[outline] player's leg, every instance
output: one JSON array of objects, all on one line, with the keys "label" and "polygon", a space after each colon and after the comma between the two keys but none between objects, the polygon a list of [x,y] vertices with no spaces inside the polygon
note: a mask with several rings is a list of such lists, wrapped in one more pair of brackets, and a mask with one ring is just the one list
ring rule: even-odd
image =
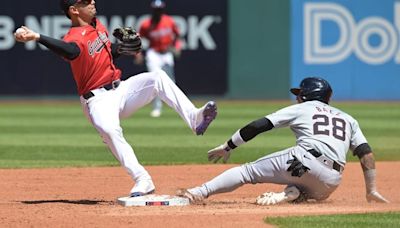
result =
[{"label": "player's leg", "polygon": [[[308,199],[323,200],[329,197],[330,194],[335,191],[341,180],[341,173],[333,169],[331,164],[323,163],[306,150],[299,146],[291,148],[288,160],[294,159],[294,155],[303,165],[310,169],[300,177],[292,176],[292,172],[287,171],[288,167],[292,164],[288,164],[287,160],[281,161],[282,169],[279,173],[279,182],[271,182],[273,183],[289,185],[282,193],[274,193],[271,195],[278,197],[283,194],[290,194],[290,191],[286,190],[294,185],[301,194],[295,201],[298,202],[304,201]],[[258,163],[256,169],[264,171],[263,163]],[[261,182],[270,181],[265,179],[264,175],[261,175]]]},{"label": "player's leg", "polygon": [[291,176],[291,173],[287,171],[289,165],[287,161],[293,158],[294,154],[300,153],[303,149],[298,147],[288,148],[288,149],[265,156],[253,162],[237,167],[229,169],[220,175],[198,187],[192,188],[187,190],[187,193],[189,193],[197,199],[206,198],[212,195],[226,192],[230,192],[245,184],[270,183],[289,185],[283,192],[276,195],[270,200],[275,203],[284,202],[294,200],[300,195],[300,190],[292,186],[297,186],[296,183],[301,183],[300,178]]},{"label": "player's leg", "polygon": [[153,101],[153,106],[152,110],[150,114],[151,117],[155,117],[156,118],[161,116],[162,112],[162,102],[160,98],[156,96]]},{"label": "player's leg", "polygon": [[[152,49],[149,49],[146,53],[146,65],[148,72],[154,72],[160,70],[164,64],[163,61],[161,54],[157,52]],[[152,109],[151,113],[150,114],[151,117],[160,117],[162,113],[162,100],[157,96],[155,96],[153,100]]]},{"label": "player's leg", "polygon": [[132,77],[121,83],[121,90],[125,91],[124,94],[125,94],[121,114],[122,117],[126,117],[130,115],[138,109],[149,103],[155,96],[159,96],[166,104],[175,110],[193,131],[197,134],[203,134],[209,125],[216,116],[216,106],[214,102],[209,102],[201,108],[196,108],[192,102],[187,97],[166,74],[164,71],[160,70],[155,72],[143,73]]},{"label": "player's leg", "polygon": [[169,64],[164,64],[162,68],[162,70],[166,72],[166,74],[170,77],[173,82],[175,82],[175,79],[174,66]]},{"label": "player's leg", "polygon": [[[311,199],[319,201],[327,199],[335,190],[338,186],[338,184],[334,185],[331,185],[322,180],[321,181],[321,176],[316,176],[312,174],[306,174],[302,176],[301,181],[294,181],[289,185],[281,192],[266,192],[257,197],[256,203],[260,205],[271,205],[283,202],[289,202],[299,203],[304,202]],[[329,172],[333,170],[328,170]]]},{"label": "player's leg", "polygon": [[333,169],[327,165],[315,159],[310,162],[309,166],[311,166],[310,170],[307,174],[302,176],[301,180],[295,180],[296,182],[292,181],[303,194],[303,199],[313,199],[319,201],[327,199],[337,188],[341,181],[342,175],[337,171]]},{"label": "player's leg", "polygon": [[[160,117],[162,113],[162,108],[163,104],[161,98],[160,98],[157,96],[156,96],[153,101],[153,108],[150,114],[151,117]],[[167,73],[167,74],[171,79],[171,80],[175,82],[174,72],[173,71],[173,67],[165,63],[161,69]]]},{"label": "player's leg", "polygon": [[[168,52],[163,54],[156,52],[152,49],[150,49],[147,53],[146,58],[147,68],[149,72],[153,72],[161,69],[161,70],[165,71],[168,76],[170,77],[173,82],[175,82],[174,68],[174,61],[172,53]],[[153,108],[150,114],[153,117],[160,117],[162,112],[162,105],[163,105],[162,101],[160,97],[156,96],[153,101]]]},{"label": "player's leg", "polygon": [[[198,187],[188,189],[181,194],[183,196],[188,196],[193,199],[202,199],[218,193],[230,192],[245,184],[270,183],[289,185],[282,193],[271,193],[264,195],[263,203],[268,204],[273,204],[295,200],[302,194],[306,194],[308,197],[316,199],[324,199],[330,195],[335,189],[338,184],[338,175],[323,165],[313,157],[300,147],[293,147],[261,158],[254,162],[230,169],[211,180]],[[301,177],[297,177],[291,176],[291,172],[286,171],[289,166],[288,161],[292,159],[294,155],[299,158],[303,164],[310,168],[310,171],[305,174]]]},{"label": "player's leg", "polygon": [[82,106],[85,114],[101,136],[104,142],[109,148],[114,156],[127,171],[135,182],[135,186],[131,190],[131,194],[146,194],[152,192],[155,188],[150,176],[143,166],[139,163],[132,148],[124,138],[122,128],[120,127],[119,112],[119,102],[116,102],[121,98],[113,91],[108,91],[103,94],[97,95],[87,101],[81,97]]},{"label": "player's leg", "polygon": [[221,193],[230,192],[245,184],[268,183],[276,183],[281,184],[286,183],[280,179],[283,165],[290,157],[290,149],[286,150],[269,155],[257,160],[257,161],[229,169],[218,176],[198,187],[193,188],[186,190],[196,196],[202,196],[199,198],[206,198],[212,195]]}]

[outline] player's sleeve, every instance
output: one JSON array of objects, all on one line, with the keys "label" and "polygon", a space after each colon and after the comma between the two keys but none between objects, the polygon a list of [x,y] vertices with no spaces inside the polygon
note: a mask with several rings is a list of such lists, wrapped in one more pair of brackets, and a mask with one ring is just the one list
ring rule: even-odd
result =
[{"label": "player's sleeve", "polygon": [[289,125],[292,120],[296,118],[298,110],[297,106],[289,106],[289,107],[279,110],[276,112],[261,118],[250,123],[233,134],[231,138],[226,142],[229,148],[233,149],[249,141],[255,137],[259,134],[270,130],[276,127],[281,127]]},{"label": "player's sleeve", "polygon": [[262,117],[262,118],[255,120],[248,124],[244,127],[240,129],[236,132],[234,134],[227,142],[228,148],[233,149],[249,141],[258,135],[262,133],[272,129],[274,127],[269,119]]},{"label": "player's sleeve", "polygon": [[68,60],[73,60],[79,56],[80,54],[80,49],[77,43],[75,42],[68,42],[61,40],[55,39],[44,35],[40,35],[39,43],[45,46],[50,50]]},{"label": "player's sleeve", "polygon": [[356,148],[363,144],[367,144],[368,143],[357,121],[353,119],[352,118],[351,127],[351,134],[350,145],[350,149],[354,152]]},{"label": "player's sleeve", "polygon": [[174,20],[172,18],[172,28],[173,32],[177,38],[178,37],[180,36],[180,32],[178,27]]},{"label": "player's sleeve", "polygon": [[139,29],[139,33],[140,37],[144,38],[148,38],[146,37],[148,36],[145,22],[143,23],[142,24]]},{"label": "player's sleeve", "polygon": [[241,136],[244,141],[246,142],[252,139],[259,134],[270,130],[274,127],[270,120],[264,117],[250,123],[244,127],[239,130]]},{"label": "player's sleeve", "polygon": [[266,116],[267,119],[269,119],[275,128],[280,128],[289,126],[293,120],[295,120],[299,113],[300,113],[299,106],[300,105],[292,105],[287,107],[286,107],[275,112]]},{"label": "player's sleeve", "polygon": [[173,19],[172,20],[172,29],[175,36],[174,39],[173,45],[175,49],[180,51],[182,48],[182,41],[180,36],[180,32],[178,27]]}]

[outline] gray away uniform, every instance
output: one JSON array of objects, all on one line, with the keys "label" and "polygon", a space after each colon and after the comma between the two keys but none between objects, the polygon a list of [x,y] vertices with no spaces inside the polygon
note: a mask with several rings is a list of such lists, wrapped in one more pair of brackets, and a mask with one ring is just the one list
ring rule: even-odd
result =
[{"label": "gray away uniform", "polygon": [[[271,183],[286,185],[291,186],[295,186],[309,198],[319,200],[325,200],[337,188],[340,183],[343,169],[346,163],[346,155],[349,148],[353,151],[360,145],[367,142],[357,122],[354,118],[342,111],[319,101],[314,100],[292,105],[266,116],[276,128],[286,127],[289,126],[296,136],[296,146],[265,156],[253,162],[237,167],[228,170],[201,186],[187,190],[194,194],[208,197],[214,194],[228,192],[232,191],[244,184]],[[302,164],[310,169],[310,170],[300,177],[293,176],[287,170],[290,164],[286,163],[295,156]]]}]

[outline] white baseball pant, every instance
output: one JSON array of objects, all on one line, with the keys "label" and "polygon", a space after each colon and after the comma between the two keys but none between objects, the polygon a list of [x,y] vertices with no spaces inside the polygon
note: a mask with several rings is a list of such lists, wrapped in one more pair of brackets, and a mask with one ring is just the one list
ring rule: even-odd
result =
[{"label": "white baseball pant", "polygon": [[[146,51],[146,66],[149,72],[153,72],[158,70],[163,69],[171,79],[175,82],[174,69],[174,58],[172,53],[170,52],[160,53],[151,48]],[[155,97],[153,103],[153,110],[157,110],[161,111],[162,107],[162,102],[160,98],[159,97]]]},{"label": "white baseball pant", "polygon": [[132,148],[124,138],[122,129],[120,125],[120,118],[124,118],[129,116],[137,110],[152,101],[157,95],[167,104],[177,112],[193,131],[196,127],[196,119],[198,110],[187,97],[163,71],[159,70],[154,72],[139,74],[121,82],[117,89],[107,91],[102,88],[90,91],[95,95],[87,100],[82,97],[80,98],[84,113],[92,124],[97,130],[115,157],[128,172],[135,182],[150,179],[150,175],[138,161]]},{"label": "white baseball pant", "polygon": [[[300,146],[296,146],[288,149],[265,156],[253,162],[237,167],[232,168],[224,172],[210,181],[196,188],[188,189],[191,193],[205,197],[205,198],[218,193],[230,192],[245,184],[272,183],[291,186],[295,186],[301,191],[305,193],[310,199],[322,200],[326,199],[339,186],[341,179],[341,173],[324,164],[318,160],[312,155]],[[292,176],[287,170],[290,165],[286,162],[294,157],[295,156],[306,166],[311,169],[301,177]]]}]

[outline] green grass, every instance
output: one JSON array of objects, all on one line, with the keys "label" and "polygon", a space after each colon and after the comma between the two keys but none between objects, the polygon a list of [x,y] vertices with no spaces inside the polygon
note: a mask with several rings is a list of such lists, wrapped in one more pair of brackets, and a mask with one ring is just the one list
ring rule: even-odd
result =
[{"label": "green grass", "polygon": [[287,217],[269,217],[265,219],[265,223],[273,224],[281,228],[307,228],[311,227],[316,228],[359,228],[367,228],[386,227],[384,228],[399,227],[400,225],[400,212],[391,212],[387,213],[376,213],[358,214],[336,215],[313,216],[309,216],[301,217],[303,216]]},{"label": "green grass", "polygon": [[[105,166],[118,166],[117,162],[102,142],[101,138],[83,114],[78,102],[47,103],[43,102],[31,103],[22,103],[0,103],[0,168],[60,167]],[[143,165],[208,163],[206,156],[207,151],[228,139],[236,130],[249,122],[290,104],[290,102],[220,101],[219,106],[219,115],[204,136],[195,136],[176,113],[169,108],[165,106],[163,117],[156,119],[149,117],[150,107],[145,107],[137,112],[131,117],[122,121],[125,136],[127,140],[133,147],[138,158]],[[333,105],[343,109],[358,119],[363,131],[374,150],[376,159],[381,161],[400,160],[400,122],[398,118],[400,114],[400,103],[393,102],[355,103],[333,103]],[[286,148],[295,144],[295,139],[290,129],[278,129],[258,136],[257,138],[235,150],[229,162],[236,163],[242,163],[254,160],[269,153]],[[349,154],[349,162],[358,160]],[[199,107],[203,102],[195,102]]]}]

